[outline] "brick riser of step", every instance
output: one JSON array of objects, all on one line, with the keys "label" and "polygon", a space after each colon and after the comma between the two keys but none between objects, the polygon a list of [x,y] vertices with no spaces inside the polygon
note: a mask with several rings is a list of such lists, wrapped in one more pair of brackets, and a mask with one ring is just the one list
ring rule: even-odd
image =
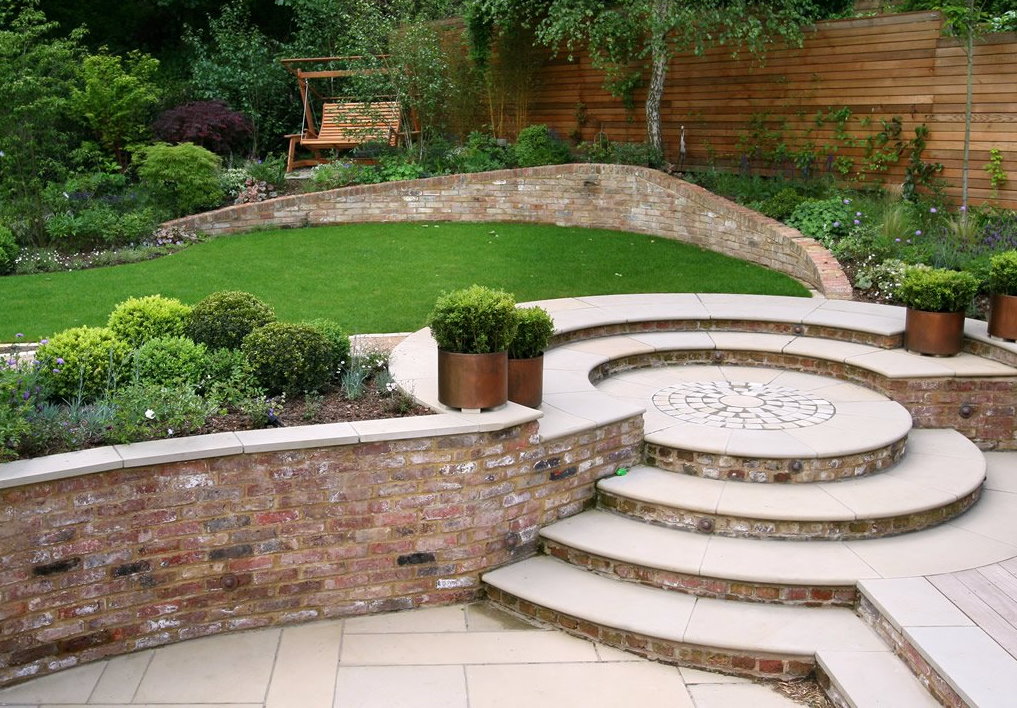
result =
[{"label": "brick riser of step", "polygon": [[498,588],[487,585],[488,599],[508,611],[526,620],[537,620],[563,630],[570,634],[631,652],[655,661],[748,677],[783,680],[789,680],[807,677],[813,673],[816,665],[814,656],[782,656],[771,654],[754,654],[741,651],[704,647],[687,643],[651,637],[631,631],[602,626],[519,598]]},{"label": "brick riser of step", "polygon": [[[550,346],[556,347],[564,344],[602,337],[653,332],[692,332],[696,331],[755,332],[822,338],[867,345],[887,349],[903,348],[903,335],[882,335],[869,332],[851,330],[839,327],[777,322],[732,319],[702,320],[663,320],[617,323],[568,331],[554,337]],[[963,351],[1010,366],[1017,366],[1017,354],[986,342],[965,338]]]},{"label": "brick riser of step", "polygon": [[806,483],[856,478],[881,472],[893,466],[905,452],[906,436],[890,445],[855,454],[828,458],[794,459],[796,460],[748,458],[679,449],[657,444],[645,443],[643,457],[646,464],[677,473],[694,475],[710,479],[732,480],[762,483]]},{"label": "brick riser of step", "polygon": [[[1013,379],[988,377],[892,378],[852,364],[793,354],[742,350],[674,350],[660,351],[616,358],[593,368],[589,375],[591,382],[596,383],[611,375],[625,371],[670,365],[724,365],[768,367],[824,376],[864,386],[884,395],[905,407],[913,417],[916,428],[953,428],[975,442],[984,441],[990,447],[1012,448],[1013,430],[1013,397],[1017,386]],[[965,405],[971,405],[971,415],[965,414]]]},{"label": "brick riser of step", "polygon": [[981,486],[970,494],[947,505],[923,511],[876,519],[834,520],[814,520],[810,521],[759,519],[710,514],[631,499],[600,490],[598,496],[598,505],[602,508],[636,519],[679,530],[742,538],[764,538],[786,540],[816,541],[849,540],[879,538],[918,531],[944,523],[962,514],[975,504],[981,496]]},{"label": "brick riser of step", "polygon": [[694,596],[751,602],[812,607],[854,607],[858,599],[856,585],[782,585],[706,577],[699,575],[637,565],[578,550],[545,538],[542,542],[544,553],[575,566],[590,570],[604,576],[658,588],[686,593]]},{"label": "brick riser of step", "polygon": [[923,686],[944,706],[951,708],[969,708],[968,703],[962,699],[943,677],[923,658],[918,650],[863,594],[859,593],[856,612],[907,666]]},{"label": "brick riser of step", "polygon": [[806,325],[797,323],[731,319],[689,319],[684,320],[662,320],[615,323],[573,330],[557,335],[552,339],[551,347],[556,347],[568,343],[603,337],[654,332],[732,332],[761,333],[816,337],[891,349],[903,347],[903,338],[902,334],[884,335],[830,326]]}]

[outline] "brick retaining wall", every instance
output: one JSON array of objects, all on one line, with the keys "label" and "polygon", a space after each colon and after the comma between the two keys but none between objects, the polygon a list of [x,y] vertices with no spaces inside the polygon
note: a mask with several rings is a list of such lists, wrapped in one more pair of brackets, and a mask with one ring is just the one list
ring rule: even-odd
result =
[{"label": "brick retaining wall", "polygon": [[790,275],[831,298],[851,299],[851,286],[835,258],[817,242],[776,221],[717,196],[697,186],[648,168],[619,165],[574,164],[447,176],[419,180],[368,185],[273,199],[261,203],[240,205],[186,217],[168,223],[215,235],[243,232],[259,228],[388,221],[492,221],[535,222],[630,231],[674,239],[756,263]]},{"label": "brick retaining wall", "polygon": [[592,502],[596,480],[638,460],[643,425],[639,417],[538,444],[535,421],[490,433],[449,435],[222,457],[102,472],[0,489],[0,685],[113,655],[196,637],[242,629],[473,600],[480,595],[480,573],[535,553],[539,527],[579,511]]}]

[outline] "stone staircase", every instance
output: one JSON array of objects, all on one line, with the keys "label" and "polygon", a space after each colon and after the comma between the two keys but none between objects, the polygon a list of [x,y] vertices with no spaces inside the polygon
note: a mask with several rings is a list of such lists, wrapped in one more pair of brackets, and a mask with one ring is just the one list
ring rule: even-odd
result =
[{"label": "stone staircase", "polygon": [[[543,554],[485,574],[489,599],[521,615],[665,662],[763,678],[791,678],[816,673],[835,704],[854,706],[915,706],[957,703],[957,696],[971,695],[942,675],[917,677],[899,657],[871,613],[860,612],[866,585],[974,567],[1016,555],[1017,536],[1006,505],[978,505],[987,473],[981,449],[953,429],[915,428],[909,410],[874,387],[853,384],[871,375],[896,382],[951,377],[1013,379],[1009,348],[1000,361],[968,353],[952,361],[921,358],[870,338],[892,339],[891,313],[860,309],[854,321],[843,305],[821,315],[825,337],[803,337],[804,332],[725,332],[722,324],[764,318],[771,322],[795,322],[788,312],[751,301],[719,301],[709,331],[642,332],[633,322],[662,319],[663,305],[637,307],[630,296],[598,301],[600,318],[571,306],[552,312],[562,333],[560,346],[546,355],[544,436],[575,428],[579,421],[644,412],[645,463],[599,481],[595,507],[540,530]],[[852,365],[851,376],[818,375],[830,371],[829,360]]]}]

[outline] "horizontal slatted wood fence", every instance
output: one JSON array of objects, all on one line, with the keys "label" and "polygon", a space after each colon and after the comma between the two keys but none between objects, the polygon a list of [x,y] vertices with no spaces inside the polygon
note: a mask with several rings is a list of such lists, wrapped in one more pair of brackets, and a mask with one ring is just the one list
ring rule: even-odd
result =
[{"label": "horizontal slatted wood fence", "polygon": [[[762,61],[745,54],[734,59],[729,48],[712,48],[702,56],[678,55],[670,65],[662,109],[666,159],[679,163],[679,134],[683,125],[686,133],[686,168],[748,169],[762,173],[847,172],[849,178],[900,185],[911,150],[904,148],[898,161],[878,160],[879,135],[895,115],[901,118],[900,140],[907,142],[915,136],[915,127],[925,124],[929,131],[923,160],[942,163],[948,194],[959,203],[962,166],[966,80],[965,52],[957,40],[942,36],[943,19],[938,13],[922,12],[823,22],[808,30],[801,48],[773,47]],[[969,177],[970,203],[1017,207],[1017,34],[997,34],[984,37],[975,48],[974,99]],[[549,55],[529,96],[528,123],[546,123],[562,135],[590,141],[601,131],[613,141],[645,141],[644,90],[636,90],[631,110],[602,88],[602,75],[583,52],[571,58]],[[990,149],[1000,149],[1010,180],[994,194],[986,168]],[[878,141],[867,148],[867,138]]]}]

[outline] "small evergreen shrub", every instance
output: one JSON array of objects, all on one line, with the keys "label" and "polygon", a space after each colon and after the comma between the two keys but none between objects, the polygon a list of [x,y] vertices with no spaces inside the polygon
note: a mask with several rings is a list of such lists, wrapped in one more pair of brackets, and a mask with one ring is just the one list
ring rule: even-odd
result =
[{"label": "small evergreen shrub", "polygon": [[143,148],[136,154],[137,170],[141,184],[157,205],[168,210],[176,217],[198,212],[203,208],[216,206],[222,202],[223,194],[219,179],[221,160],[217,155],[195,144],[186,142],[178,145],[159,143]]},{"label": "small evergreen shrub", "polygon": [[805,200],[805,197],[800,194],[794,189],[790,187],[785,187],[771,197],[760,204],[758,210],[765,215],[771,218],[781,221],[786,221]]},{"label": "small evergreen shrub", "polygon": [[506,292],[477,285],[468,288],[450,292],[439,297],[430,315],[429,326],[439,348],[449,352],[468,353],[492,353],[506,350],[515,335],[518,324],[514,298]]},{"label": "small evergreen shrub", "polygon": [[350,361],[351,354],[350,347],[350,339],[341,326],[333,320],[320,318],[303,323],[319,332],[330,342],[333,352],[333,359],[329,366],[333,378],[340,376],[343,369]]},{"label": "small evergreen shrub", "polygon": [[244,340],[242,350],[251,363],[257,383],[270,394],[291,394],[320,391],[327,385],[332,375],[331,365],[335,362],[334,347],[326,337],[311,326],[288,323],[274,322],[254,330]]},{"label": "small evergreen shrub", "polygon": [[5,275],[15,272],[17,258],[20,249],[11,230],[0,223],[0,275]]},{"label": "small evergreen shrub", "polygon": [[990,293],[1017,296],[1017,250],[1010,250],[991,256],[988,281]]},{"label": "small evergreen shrub", "polygon": [[41,374],[51,397],[57,400],[89,402],[98,399],[121,377],[124,364],[131,347],[108,328],[90,327],[77,327],[65,330],[50,337],[47,343],[39,347],[36,357],[42,363]]},{"label": "small evergreen shrub", "polygon": [[512,149],[516,164],[520,167],[561,164],[571,161],[571,154],[567,144],[551,134],[546,125],[538,124],[529,126],[521,131]]},{"label": "small evergreen shrub", "polygon": [[188,435],[200,429],[214,410],[214,406],[207,402],[188,385],[168,386],[142,382],[138,382],[119,388],[107,401],[112,414],[107,438],[109,442],[118,444]]},{"label": "small evergreen shrub", "polygon": [[252,294],[240,291],[220,291],[207,296],[193,308],[184,334],[197,343],[205,344],[210,349],[226,348],[237,349],[242,345],[245,337],[255,329],[275,321],[275,314],[272,308]]},{"label": "small evergreen shrub", "polygon": [[552,319],[546,311],[539,307],[530,307],[517,309],[518,328],[509,346],[508,353],[509,357],[518,359],[539,357],[546,349],[554,332],[554,324]]},{"label": "small evergreen shrub", "polygon": [[254,126],[250,119],[242,113],[231,110],[225,102],[220,100],[188,102],[169,109],[160,114],[152,126],[154,133],[159,140],[172,143],[192,143],[223,156],[242,151],[251,142]]},{"label": "small evergreen shrub", "polygon": [[184,336],[160,337],[147,340],[133,354],[132,373],[136,381],[159,385],[172,386],[185,385],[195,388],[200,384],[207,371],[207,350],[204,345],[197,344]]},{"label": "small evergreen shrub", "polygon": [[287,161],[284,155],[269,156],[261,160],[248,160],[245,164],[243,169],[253,180],[277,187],[284,184],[285,178]]},{"label": "small evergreen shrub", "polygon": [[118,337],[134,347],[138,347],[150,339],[166,337],[178,337],[183,335],[191,314],[192,308],[174,298],[168,298],[158,295],[152,295],[139,298],[132,297],[122,302],[115,307],[108,320],[107,325]]},{"label": "small evergreen shrub", "polygon": [[979,287],[979,280],[973,275],[966,272],[935,268],[913,267],[905,271],[897,294],[903,304],[915,310],[949,313],[966,311]]}]

